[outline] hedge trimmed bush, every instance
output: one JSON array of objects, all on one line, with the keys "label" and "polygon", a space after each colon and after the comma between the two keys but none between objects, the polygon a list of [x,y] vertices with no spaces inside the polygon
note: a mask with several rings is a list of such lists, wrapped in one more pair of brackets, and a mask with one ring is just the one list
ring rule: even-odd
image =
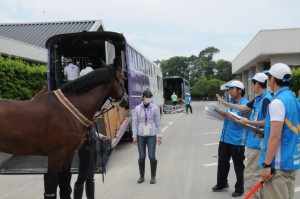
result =
[{"label": "hedge trimmed bush", "polygon": [[46,65],[31,65],[21,60],[15,60],[10,57],[5,58],[0,55],[0,98],[9,99],[22,100],[26,100],[30,99],[37,93],[46,85],[47,81],[47,69]]}]

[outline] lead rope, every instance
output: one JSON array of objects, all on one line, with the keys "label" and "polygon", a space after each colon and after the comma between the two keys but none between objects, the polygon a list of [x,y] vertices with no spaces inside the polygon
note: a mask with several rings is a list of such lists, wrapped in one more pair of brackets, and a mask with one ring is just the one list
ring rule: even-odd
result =
[{"label": "lead rope", "polygon": [[[109,150],[110,152],[111,148],[111,140],[106,140],[106,143],[101,139],[99,134],[97,133],[99,132],[98,129],[96,122],[95,121],[94,125],[97,132],[96,135],[99,141],[100,145],[100,155],[101,159],[102,175],[102,180],[104,184],[104,175],[106,175],[106,168],[104,162],[104,156],[106,151]],[[105,109],[101,110],[101,112],[95,117],[98,117],[103,114],[108,112],[109,111],[114,108],[114,105],[112,105],[109,109]],[[110,135],[111,137],[111,132],[110,127],[109,116],[108,119]],[[111,104],[111,98],[107,99],[109,100]]]}]

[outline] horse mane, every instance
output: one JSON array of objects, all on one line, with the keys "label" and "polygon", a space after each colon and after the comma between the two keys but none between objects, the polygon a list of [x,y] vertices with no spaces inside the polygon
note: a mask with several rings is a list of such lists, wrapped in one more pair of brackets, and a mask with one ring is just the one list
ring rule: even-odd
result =
[{"label": "horse mane", "polygon": [[103,68],[97,69],[87,74],[76,79],[61,86],[61,91],[67,96],[76,95],[80,95],[85,93],[90,90],[96,86],[101,85],[108,82],[114,78],[115,78],[116,69],[113,65],[109,65],[109,66]]}]

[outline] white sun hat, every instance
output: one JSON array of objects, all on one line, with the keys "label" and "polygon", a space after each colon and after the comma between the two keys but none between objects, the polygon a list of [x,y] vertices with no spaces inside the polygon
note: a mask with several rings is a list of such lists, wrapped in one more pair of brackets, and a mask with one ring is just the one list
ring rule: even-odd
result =
[{"label": "white sun hat", "polygon": [[241,89],[244,90],[244,88],[245,88],[243,83],[239,81],[235,80],[237,81],[234,81],[224,87],[228,88],[232,88],[236,87]]},{"label": "white sun hat", "polygon": [[[271,75],[278,79],[283,80],[285,82],[289,82],[291,79],[291,74],[292,74],[291,70],[288,65],[281,63],[277,63],[273,65],[272,65],[270,69],[270,70],[264,72]],[[287,75],[288,75],[288,77],[284,77]]]},{"label": "white sun hat", "polygon": [[256,74],[255,73],[254,77],[247,79],[249,80],[253,80],[253,79],[259,82],[264,83],[266,82],[264,81],[266,81],[268,77],[265,73],[261,72]]}]

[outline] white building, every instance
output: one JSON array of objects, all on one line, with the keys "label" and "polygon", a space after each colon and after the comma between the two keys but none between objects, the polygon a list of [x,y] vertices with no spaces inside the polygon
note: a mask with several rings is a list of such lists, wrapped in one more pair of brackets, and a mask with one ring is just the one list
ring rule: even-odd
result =
[{"label": "white building", "polygon": [[288,29],[266,30],[260,30],[257,34],[243,50],[239,54],[232,62],[232,74],[238,74],[241,76],[241,80],[244,84],[246,89],[246,93],[245,97],[249,99],[253,99],[254,94],[251,90],[251,83],[247,78],[253,77],[255,73],[264,71],[269,69],[271,65],[281,62],[286,64],[290,66],[291,68],[300,66],[300,28],[293,29]]}]

